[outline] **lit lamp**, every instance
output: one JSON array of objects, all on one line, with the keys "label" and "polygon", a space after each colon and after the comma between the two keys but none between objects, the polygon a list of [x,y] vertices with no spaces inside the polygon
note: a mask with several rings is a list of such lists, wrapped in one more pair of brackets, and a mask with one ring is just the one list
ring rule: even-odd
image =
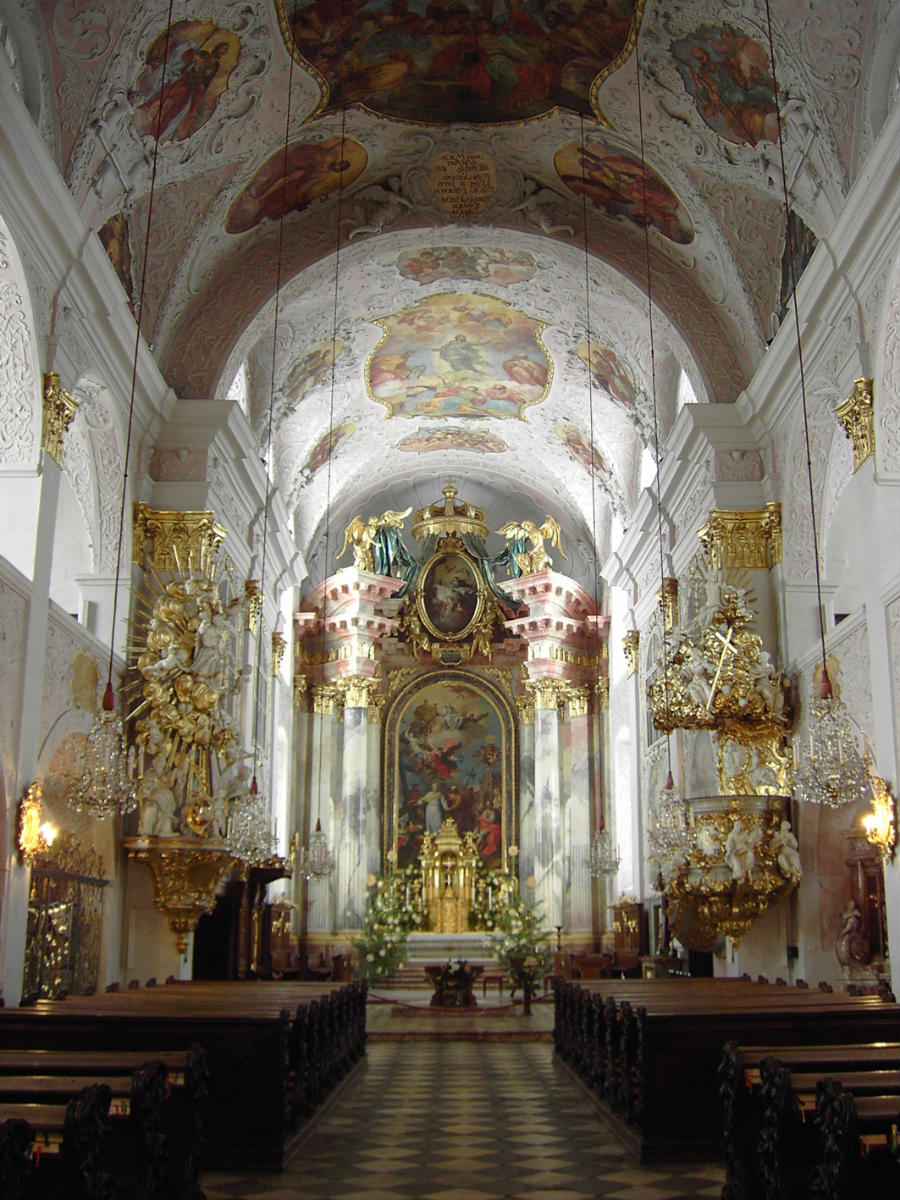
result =
[{"label": "lit lamp", "polygon": [[299,856],[299,872],[302,877],[308,880],[316,880],[327,877],[332,874],[335,865],[334,858],[326,836],[321,827],[321,819],[317,818],[315,829],[311,835],[308,844],[300,848]]},{"label": "lit lamp", "polygon": [[20,861],[24,864],[33,865],[36,859],[49,850],[57,836],[58,830],[52,823],[42,820],[42,785],[36,779],[25,790],[18,807],[17,845]]},{"label": "lit lamp", "polygon": [[887,862],[892,860],[896,845],[897,833],[897,818],[896,801],[886,780],[872,774],[871,778],[872,800],[872,809],[863,816],[862,820],[867,840],[880,850],[883,860]]}]

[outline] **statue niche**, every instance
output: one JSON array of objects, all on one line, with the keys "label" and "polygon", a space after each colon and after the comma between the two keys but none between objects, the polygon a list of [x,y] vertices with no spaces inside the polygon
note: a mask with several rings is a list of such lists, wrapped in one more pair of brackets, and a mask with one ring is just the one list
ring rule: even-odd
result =
[{"label": "statue niche", "polygon": [[438,834],[426,833],[423,837],[420,858],[423,876],[423,894],[431,931],[439,933],[464,933],[469,931],[469,915],[473,900],[475,868],[479,858],[474,832],[470,831],[461,838],[455,821],[448,817],[443,823]]}]

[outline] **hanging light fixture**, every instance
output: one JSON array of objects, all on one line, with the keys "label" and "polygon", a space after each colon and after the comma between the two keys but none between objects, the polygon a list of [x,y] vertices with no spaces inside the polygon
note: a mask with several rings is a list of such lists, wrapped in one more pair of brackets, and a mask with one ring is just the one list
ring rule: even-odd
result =
[{"label": "hanging light fixture", "polygon": [[767,30],[777,124],[785,220],[786,248],[790,273],[792,308],[796,339],[813,549],[821,659],[821,671],[810,706],[808,739],[795,749],[794,794],[799,801],[833,807],[842,807],[870,795],[870,773],[868,763],[858,747],[863,735],[839,698],[835,696],[827,667],[820,559],[812,468],[808,410],[797,292],[796,266],[791,235],[789,198],[782,122],[770,7],[766,0]]},{"label": "hanging light fixture", "polygon": [[[582,114],[580,120],[580,137],[582,185],[581,192],[583,225],[586,325],[587,342],[586,355],[588,386],[589,440],[593,464],[594,441],[593,368],[590,296],[589,250],[589,238],[586,175],[586,156],[584,118]],[[596,878],[615,875],[620,865],[618,847],[614,845],[601,811],[598,826],[593,835],[589,850],[587,864],[591,876]],[[595,602],[599,603],[599,575],[597,554],[596,472],[591,468],[592,540],[594,587]]]},{"label": "hanging light fixture", "polygon": [[[328,442],[329,451],[326,468],[326,492],[323,573],[323,578],[327,579],[329,554],[332,469],[331,449],[334,423],[341,235],[343,195],[343,170],[339,177],[336,213],[335,263],[333,294]],[[316,789],[316,823],[308,842],[300,848],[298,862],[299,873],[309,882],[330,876],[335,868],[335,858],[321,824],[320,806],[321,802],[323,761],[323,732],[320,725],[319,752],[317,758],[318,785]],[[321,637],[323,672],[324,680],[328,595],[325,587],[322,600]],[[346,132],[346,108],[341,109],[341,151],[338,162],[343,163]]]},{"label": "hanging light fixture", "polygon": [[266,478],[262,533],[262,546],[258,600],[258,619],[255,623],[254,679],[253,772],[247,793],[232,807],[228,825],[227,844],[233,855],[251,867],[259,867],[265,864],[276,865],[277,845],[271,826],[269,808],[264,791],[260,788],[256,772],[262,761],[260,746],[260,720],[262,689],[268,686],[263,664],[264,605],[268,543],[268,522],[273,483],[272,461],[276,367],[284,250],[284,230],[287,206],[287,170],[290,140],[294,59],[292,54],[289,61],[281,175],[281,199],[278,227],[269,397],[265,454],[263,460]]},{"label": "hanging light fixture", "polygon": [[163,49],[159,101],[155,125],[151,174],[139,291],[123,467],[107,680],[100,711],[85,741],[82,774],[71,779],[66,792],[67,805],[76,811],[101,820],[118,813],[127,814],[136,808],[135,790],[122,721],[118,712],[112,679],[113,673],[115,637],[127,497],[128,466],[132,439],[138,362],[145,305],[146,284],[162,121],[173,19],[173,0],[170,0]]},{"label": "hanging light fixture", "polygon": [[[647,169],[645,151],[639,43],[635,41],[635,57],[641,167],[642,212],[650,353],[654,451],[656,460],[656,507],[660,586],[660,606],[662,617],[662,662],[665,708],[669,713],[668,641],[669,627],[666,615],[666,584],[660,475],[662,459],[659,428],[653,311],[652,271],[647,200]],[[680,859],[690,844],[690,832],[687,808],[675,785],[672,765],[671,732],[668,728],[666,732],[667,780],[657,799],[656,814],[652,820],[648,840],[649,856],[664,876],[668,865]]]}]

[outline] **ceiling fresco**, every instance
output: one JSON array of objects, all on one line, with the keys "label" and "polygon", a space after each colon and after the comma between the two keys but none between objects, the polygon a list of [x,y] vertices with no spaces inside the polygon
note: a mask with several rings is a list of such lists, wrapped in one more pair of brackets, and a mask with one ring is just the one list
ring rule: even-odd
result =
[{"label": "ceiling fresco", "polygon": [[289,47],[319,80],[322,91],[319,109],[326,112],[350,104],[363,104],[382,115],[402,120],[438,124],[461,122],[492,124],[531,119],[560,106],[589,114],[596,82],[626,55],[633,41],[635,5],[626,0],[573,0],[567,3],[514,0],[504,5],[490,0],[356,0],[277,0],[280,27]]},{"label": "ceiling fresco", "polygon": [[[167,40],[167,4],[39,0],[28,7],[43,73],[42,130],[86,223],[99,234],[130,303],[145,277],[142,330],[176,396],[225,397],[240,367],[246,366],[250,418],[264,454],[271,405],[276,479],[293,512],[301,550],[318,567],[325,520],[386,496],[392,509],[431,502],[435,477],[453,473],[462,494],[503,507],[506,495],[558,516],[570,543],[607,552],[614,518],[625,524],[640,493],[641,454],[653,441],[653,375],[662,438],[674,420],[683,376],[700,403],[735,403],[762,359],[783,313],[785,232],[775,100],[778,79],[791,220],[801,265],[834,224],[854,175],[856,149],[873,136],[867,122],[891,84],[865,71],[885,22],[886,0],[829,0],[813,7],[771,0],[773,61],[763,4],[734,0],[725,9],[700,0],[260,0],[178,0]],[[160,141],[147,263],[143,262],[157,118]],[[651,372],[647,293],[652,283],[655,369]]]},{"label": "ceiling fresco", "polygon": [[525,419],[524,410],[544,400],[552,379],[552,362],[541,342],[542,323],[490,296],[441,292],[395,314],[374,319],[385,334],[368,360],[366,382],[371,399],[388,407],[387,417],[507,419]]}]

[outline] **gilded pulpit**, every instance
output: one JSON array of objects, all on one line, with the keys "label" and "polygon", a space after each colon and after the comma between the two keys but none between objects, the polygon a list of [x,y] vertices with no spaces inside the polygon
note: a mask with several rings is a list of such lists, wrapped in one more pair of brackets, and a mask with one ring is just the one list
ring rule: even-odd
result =
[{"label": "gilded pulpit", "polygon": [[422,869],[424,898],[431,931],[441,933],[463,933],[469,931],[469,915],[473,900],[475,868],[479,857],[474,833],[469,831],[461,838],[455,821],[449,817],[442,824],[438,834],[426,833],[423,838],[420,859]]}]

